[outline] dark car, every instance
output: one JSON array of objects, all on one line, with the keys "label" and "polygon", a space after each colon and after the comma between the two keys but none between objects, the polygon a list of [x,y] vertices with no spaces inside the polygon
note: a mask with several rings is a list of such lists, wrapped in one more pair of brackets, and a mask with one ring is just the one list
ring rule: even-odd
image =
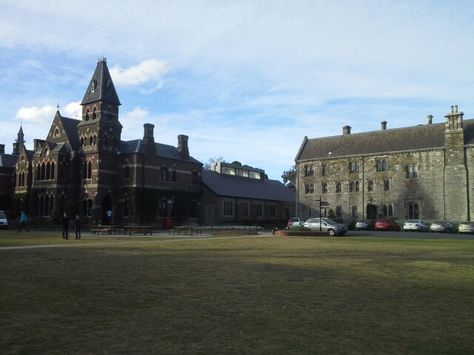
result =
[{"label": "dark car", "polygon": [[355,227],[356,230],[373,230],[375,227],[375,221],[373,220],[360,220],[356,222]]},{"label": "dark car", "polygon": [[400,231],[400,225],[393,220],[391,219],[380,219],[375,221],[375,230],[384,231]]}]

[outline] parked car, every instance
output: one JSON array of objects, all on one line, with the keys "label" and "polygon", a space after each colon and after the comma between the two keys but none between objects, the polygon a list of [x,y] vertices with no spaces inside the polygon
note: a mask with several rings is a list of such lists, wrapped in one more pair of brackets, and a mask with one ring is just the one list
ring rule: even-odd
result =
[{"label": "parked car", "polygon": [[474,233],[474,224],[473,222],[463,221],[465,222],[461,222],[458,227],[458,232],[461,233]]},{"label": "parked car", "polygon": [[328,232],[330,236],[339,235],[344,235],[347,231],[347,227],[345,224],[339,223],[329,218],[310,218],[304,222],[303,226],[313,231],[323,231]]},{"label": "parked car", "polygon": [[302,227],[304,222],[304,220],[298,217],[291,217],[288,221],[288,225],[287,223],[288,229],[289,229],[297,227]]},{"label": "parked car", "polygon": [[400,225],[393,220],[391,219],[380,219],[375,221],[375,230],[382,231],[400,231]]},{"label": "parked car", "polygon": [[355,227],[356,230],[373,230],[375,227],[375,221],[373,220],[360,220],[356,222]]},{"label": "parked car", "polygon": [[8,220],[6,214],[2,211],[0,211],[0,228],[4,228],[7,229],[8,227]]},{"label": "parked car", "polygon": [[452,233],[456,231],[456,230],[455,226],[451,223],[447,221],[437,221],[430,224],[429,229],[431,232],[435,232]]},{"label": "parked car", "polygon": [[429,228],[429,226],[421,220],[419,219],[408,219],[410,220],[406,220],[403,226],[403,230],[406,231],[427,231]]}]

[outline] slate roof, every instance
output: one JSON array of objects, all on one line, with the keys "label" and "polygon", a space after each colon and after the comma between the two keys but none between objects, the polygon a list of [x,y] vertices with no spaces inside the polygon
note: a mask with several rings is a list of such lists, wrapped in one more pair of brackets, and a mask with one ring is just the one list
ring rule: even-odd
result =
[{"label": "slate roof", "polygon": [[61,116],[61,121],[68,137],[70,143],[73,148],[74,149],[78,148],[80,144],[77,126],[82,121],[74,119]]},{"label": "slate roof", "polygon": [[94,102],[101,101],[118,105],[121,105],[116,91],[105,59],[103,59],[98,61],[97,66],[88,86],[81,103],[82,105]]},{"label": "slate roof", "polygon": [[201,182],[217,195],[221,196],[253,199],[274,201],[293,202],[295,201],[295,192],[286,187],[281,181],[265,179],[259,180],[222,174],[209,170],[203,169]]},{"label": "slate roof", "polygon": [[[190,156],[189,159],[184,159],[180,156],[176,147],[169,145],[159,143],[155,143],[156,156],[177,160],[182,160],[195,163],[202,164],[201,162]],[[120,150],[121,154],[126,154],[139,153],[143,152],[142,145],[143,147],[143,142],[140,138],[136,140],[128,141],[121,141]]]},{"label": "slate roof", "polygon": [[[376,131],[319,138],[305,139],[295,160],[305,160],[330,158],[346,156],[376,154],[403,151],[440,148],[444,147],[445,123],[438,123],[401,128]],[[474,120],[470,119],[463,122],[465,144],[474,144]]]},{"label": "slate roof", "polygon": [[0,154],[0,167],[3,167],[10,168],[14,167],[17,161],[18,157],[17,155],[9,154]]}]

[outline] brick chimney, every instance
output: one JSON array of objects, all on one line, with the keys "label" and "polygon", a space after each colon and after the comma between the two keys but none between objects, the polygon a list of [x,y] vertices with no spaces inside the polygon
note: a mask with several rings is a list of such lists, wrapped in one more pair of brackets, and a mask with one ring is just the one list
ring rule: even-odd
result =
[{"label": "brick chimney", "polygon": [[381,124],[381,130],[386,130],[387,128],[387,123],[386,121],[382,121]]},{"label": "brick chimney", "polygon": [[343,131],[343,135],[347,135],[351,134],[351,126],[346,125],[346,127],[345,125],[342,129]]},{"label": "brick chimney", "polygon": [[145,141],[149,141],[154,142],[154,125],[149,123],[145,123],[144,126],[144,135],[143,140]]},{"label": "brick chimney", "polygon": [[428,115],[427,116],[427,124],[430,125],[432,124],[433,117],[434,116],[430,114]]},{"label": "brick chimney", "polygon": [[189,157],[188,138],[190,138],[186,135],[178,135],[178,144],[177,149],[180,156],[184,159],[188,159]]}]

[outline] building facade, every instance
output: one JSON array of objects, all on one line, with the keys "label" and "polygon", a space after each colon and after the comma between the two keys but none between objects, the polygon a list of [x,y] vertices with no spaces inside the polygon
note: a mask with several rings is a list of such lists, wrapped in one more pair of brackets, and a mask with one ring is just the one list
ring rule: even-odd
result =
[{"label": "building facade", "polygon": [[16,210],[26,210],[34,217],[58,217],[64,212],[72,214],[78,213],[96,223],[103,221],[107,211],[112,211],[112,223],[147,223],[170,217],[181,223],[197,220],[199,213],[200,182],[203,165],[189,154],[188,137],[179,134],[177,147],[154,142],[154,125],[145,123],[143,138],[130,141],[121,140],[122,126],[119,119],[119,100],[105,59],[100,59],[82,100],[82,120],[64,117],[57,111],[46,139],[35,139],[33,151],[29,151],[25,148],[22,129],[18,134],[16,150],[14,201]]},{"label": "building facade", "polygon": [[452,106],[443,123],[433,124],[431,114],[426,124],[396,129],[387,129],[387,122],[382,122],[380,131],[351,134],[351,127],[344,126],[342,135],[312,139],[304,138],[295,160],[297,172],[296,187],[297,192],[296,201],[297,215],[306,218],[319,216],[321,203],[321,215],[333,214],[347,222],[358,219],[388,217],[403,219],[449,220],[454,221],[472,220],[474,216],[474,120],[464,120],[457,106]]},{"label": "building facade", "polygon": [[254,168],[237,162],[229,163],[217,162],[212,164],[210,170],[203,170],[202,180],[203,192],[201,202],[201,217],[202,223],[207,225],[222,224],[270,225],[274,226],[286,224],[289,218],[294,215],[294,209],[295,193],[279,181],[268,179],[263,169]]}]

